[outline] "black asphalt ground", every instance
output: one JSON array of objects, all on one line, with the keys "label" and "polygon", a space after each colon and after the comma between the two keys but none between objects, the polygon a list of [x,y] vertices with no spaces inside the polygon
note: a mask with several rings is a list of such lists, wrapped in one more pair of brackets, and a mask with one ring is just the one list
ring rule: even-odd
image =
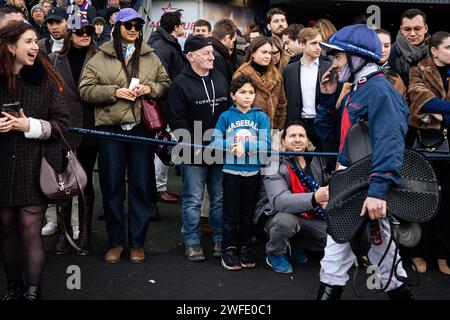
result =
[{"label": "black asphalt ground", "polygon": [[[226,271],[221,267],[218,259],[212,256],[212,240],[206,236],[202,239],[207,258],[205,262],[198,263],[190,262],[185,258],[180,231],[181,222],[179,205],[167,204],[159,204],[162,219],[150,225],[145,247],[147,257],[145,262],[139,265],[132,264],[128,259],[128,251],[123,256],[119,264],[109,266],[103,262],[103,256],[107,248],[106,232],[104,222],[97,220],[97,215],[101,213],[101,196],[97,186],[97,198],[93,229],[93,252],[87,256],[78,256],[74,253],[56,257],[52,250],[57,236],[46,237],[47,258],[43,282],[43,299],[54,300],[180,300],[259,300],[263,301],[280,300],[310,300],[315,298],[319,282],[319,264],[320,256],[312,255],[308,263],[301,265],[294,265],[294,273],[290,275],[277,274],[265,265],[264,244],[260,242],[254,247],[258,263],[254,270]],[[450,299],[450,277],[440,273],[435,265],[431,264],[427,273],[421,276],[421,286],[412,289],[416,299],[433,300]],[[81,288],[69,290],[67,284],[69,277],[67,270],[70,266],[78,266],[81,274]],[[181,191],[181,180],[171,171],[168,185],[173,189]],[[356,299],[350,280],[343,295],[343,299],[350,300]],[[5,282],[3,268],[0,272],[0,292],[4,291]],[[375,294],[366,299],[385,300],[386,294]],[[366,282],[360,279],[359,284]]]}]

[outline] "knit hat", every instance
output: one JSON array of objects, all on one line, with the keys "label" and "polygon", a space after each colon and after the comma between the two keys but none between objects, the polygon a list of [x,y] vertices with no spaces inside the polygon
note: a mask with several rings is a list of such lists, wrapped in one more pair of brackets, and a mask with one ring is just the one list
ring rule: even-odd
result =
[{"label": "knit hat", "polygon": [[43,13],[44,15],[44,10],[42,4],[40,3],[35,5],[34,5],[31,10],[31,16],[33,16],[34,11],[37,10],[41,10]]},{"label": "knit hat", "polygon": [[184,53],[188,54],[187,53],[196,51],[205,47],[213,44],[211,40],[201,35],[196,35],[187,39],[184,46]]}]

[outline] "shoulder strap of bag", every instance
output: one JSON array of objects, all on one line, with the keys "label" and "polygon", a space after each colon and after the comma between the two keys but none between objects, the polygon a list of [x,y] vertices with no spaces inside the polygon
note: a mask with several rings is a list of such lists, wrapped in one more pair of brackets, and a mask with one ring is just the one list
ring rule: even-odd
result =
[{"label": "shoulder strap of bag", "polygon": [[[69,160],[67,165],[71,165],[73,173],[79,189],[81,198],[81,203],[79,203],[79,206],[81,206],[81,213],[84,217],[86,213],[85,206],[86,202],[84,193],[80,183],[78,173],[75,167],[73,167],[71,162]],[[70,151],[68,155],[68,157],[75,157],[75,155],[63,132],[62,128],[60,126],[56,121],[54,124],[56,129],[57,129],[62,139],[69,149]],[[60,219],[61,219],[65,235],[68,241],[74,249],[78,251],[82,251],[80,247],[77,246],[70,236],[67,231],[67,227],[65,225],[64,218],[63,220],[61,215],[60,215]],[[57,210],[58,214],[60,214],[60,210]]]},{"label": "shoulder strap of bag", "polygon": [[55,71],[58,63],[59,57],[59,53],[56,53],[55,58],[53,64],[53,68]]},{"label": "shoulder strap of bag", "polygon": [[59,133],[62,139],[65,144],[69,149],[72,153],[73,152],[72,148],[68,142],[66,138],[62,128],[60,127],[59,123],[55,122],[54,121],[54,125],[57,130]]},{"label": "shoulder strap of bag", "polygon": [[[61,222],[65,236],[69,243],[74,249],[78,251],[82,251],[82,249],[77,245],[69,234],[67,230],[67,225],[66,227],[65,221],[62,215],[62,205],[60,201],[56,206],[57,206],[57,214],[58,218]],[[82,208],[82,213],[84,216],[85,212],[85,207],[84,195],[82,191],[81,193],[82,197],[82,203],[79,203],[79,207],[81,204]]]}]

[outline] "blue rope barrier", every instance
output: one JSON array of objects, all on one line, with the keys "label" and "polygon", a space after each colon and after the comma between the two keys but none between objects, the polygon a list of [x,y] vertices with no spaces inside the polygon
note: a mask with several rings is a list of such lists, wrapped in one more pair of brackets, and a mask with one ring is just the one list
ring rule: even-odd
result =
[{"label": "blue rope barrier", "polygon": [[[150,138],[139,136],[132,136],[124,134],[112,133],[113,132],[95,130],[82,128],[69,128],[68,131],[71,132],[85,135],[89,135],[103,138],[127,142],[133,142],[138,143],[162,145],[171,146],[179,145],[179,146],[199,148],[210,148],[209,146],[194,144],[172,141],[167,141]],[[313,157],[317,156],[324,157],[337,157],[338,153],[330,152],[298,152],[278,151],[273,150],[266,152],[265,150],[260,152],[265,153],[269,156],[271,155],[300,156],[304,156]],[[427,152],[423,154],[428,158],[439,159],[443,159],[450,160],[450,155],[446,155],[435,153]]]}]

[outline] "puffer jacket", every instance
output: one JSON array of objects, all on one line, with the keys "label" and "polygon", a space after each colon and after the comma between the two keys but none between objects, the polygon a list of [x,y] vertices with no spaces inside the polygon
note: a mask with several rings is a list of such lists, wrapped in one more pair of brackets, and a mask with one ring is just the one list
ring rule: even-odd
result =
[{"label": "puffer jacket", "polygon": [[[136,99],[135,104],[131,101],[115,98],[115,91],[120,88],[128,88],[129,84],[124,70],[120,61],[115,53],[113,41],[109,41],[100,47],[98,53],[87,62],[82,73],[80,83],[80,93],[82,100],[91,105],[95,106],[95,126],[107,126],[139,122],[141,119],[141,103],[139,99]],[[155,99],[160,99],[164,97],[170,86],[170,80],[161,62],[151,47],[143,42],[140,54],[139,69],[139,74],[140,84],[149,85],[152,89],[150,96]]]},{"label": "puffer jacket", "polygon": [[277,68],[272,65],[267,70],[262,76],[252,67],[250,62],[246,62],[233,74],[233,79],[241,75],[247,75],[251,77],[256,87],[256,97],[253,106],[263,110],[268,115],[270,119],[272,129],[283,129],[286,120],[287,108],[287,101],[284,89],[283,79]]}]

